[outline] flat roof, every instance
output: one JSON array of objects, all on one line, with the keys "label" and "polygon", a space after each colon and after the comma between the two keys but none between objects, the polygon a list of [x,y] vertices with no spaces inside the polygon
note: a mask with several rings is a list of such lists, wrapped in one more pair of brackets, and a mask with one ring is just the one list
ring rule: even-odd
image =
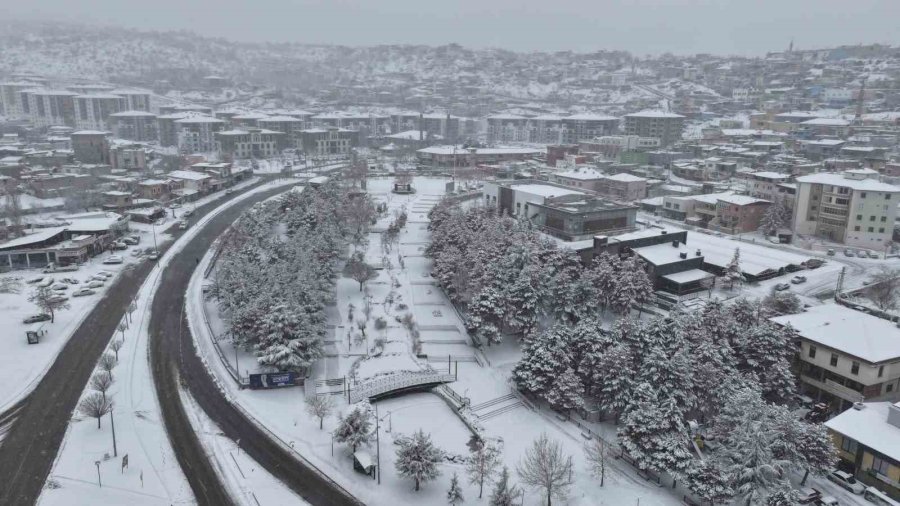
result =
[{"label": "flat roof", "polygon": [[[633,251],[650,263],[657,266],[681,262],[694,257],[695,250],[691,250],[688,246],[679,241],[678,247],[671,245],[674,240],[660,244],[634,248]],[[680,253],[687,253],[687,258],[681,258]]]},{"label": "flat roof", "polygon": [[556,197],[568,195],[589,195],[582,191],[558,187],[551,185],[535,183],[525,183],[521,184],[516,184],[508,185],[514,190],[544,197]]},{"label": "flat roof", "polygon": [[601,179],[606,177],[605,174],[592,168],[584,168],[580,169],[577,169],[560,172],[553,174],[558,177],[581,180],[588,180]]},{"label": "flat roof", "polygon": [[65,231],[68,227],[62,226],[58,227],[52,227],[41,229],[31,234],[8,241],[4,243],[0,244],[0,250],[5,250],[19,248],[48,240]]},{"label": "flat roof", "polygon": [[177,170],[168,173],[167,176],[172,177],[177,179],[194,180],[198,180],[209,179],[212,177],[207,174],[191,171],[181,170]]},{"label": "flat roof", "polygon": [[647,181],[647,179],[642,177],[636,176],[626,173],[619,173],[611,176],[607,176],[606,179],[623,182],[636,182]]},{"label": "flat roof", "polygon": [[691,270],[684,271],[663,276],[663,278],[667,279],[678,284],[683,284],[702,280],[715,277],[715,275],[711,273],[698,269],[689,269]]},{"label": "flat roof", "polygon": [[897,359],[900,355],[900,329],[890,321],[836,304],[827,304],[809,308],[803,313],[772,318],[774,322],[785,325],[789,324],[805,339],[859,358],[872,363],[878,363]]},{"label": "flat roof", "polygon": [[852,179],[844,177],[842,174],[832,173],[818,173],[799,177],[795,180],[799,183],[827,184],[828,185],[848,187],[855,190],[866,191],[893,192],[900,192],[900,187],[881,182],[875,179]]}]

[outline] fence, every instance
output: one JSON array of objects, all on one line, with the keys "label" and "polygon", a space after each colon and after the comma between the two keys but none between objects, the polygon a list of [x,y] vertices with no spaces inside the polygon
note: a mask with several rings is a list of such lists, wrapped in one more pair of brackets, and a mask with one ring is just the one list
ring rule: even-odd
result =
[{"label": "fence", "polygon": [[357,384],[357,387],[351,391],[349,397],[350,403],[356,403],[366,398],[370,398],[394,391],[417,386],[423,386],[438,383],[445,383],[455,381],[455,377],[451,374],[431,373],[401,372],[379,377],[361,384]]}]

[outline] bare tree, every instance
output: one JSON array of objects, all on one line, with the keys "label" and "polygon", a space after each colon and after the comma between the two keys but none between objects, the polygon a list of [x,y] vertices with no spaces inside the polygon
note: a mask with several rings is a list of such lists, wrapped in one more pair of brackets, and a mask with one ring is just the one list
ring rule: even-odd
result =
[{"label": "bare tree", "polygon": [[897,297],[900,290],[900,269],[892,269],[884,267],[870,277],[870,284],[866,290],[866,296],[882,310],[897,309]]},{"label": "bare tree", "polygon": [[533,443],[522,460],[517,467],[517,473],[523,482],[530,487],[543,491],[547,498],[547,506],[552,506],[552,497],[564,498],[568,489],[573,483],[573,462],[571,456],[565,456],[559,443],[555,441],[550,440],[546,433],[542,433]]},{"label": "bare tree", "polygon": [[16,187],[6,186],[2,217],[7,219],[9,224],[8,228],[11,232],[11,237],[17,237],[21,235],[22,227],[22,216],[23,214],[20,197]]},{"label": "bare tree", "polygon": [[491,482],[496,475],[501,463],[500,452],[498,448],[489,442],[485,441],[481,441],[477,446],[473,447],[471,454],[466,464],[466,470],[470,484],[478,484],[479,488],[479,499],[482,498],[484,486],[486,482]]},{"label": "bare tree", "polygon": [[124,343],[120,340],[115,340],[111,343],[110,348],[114,351],[116,359],[117,362],[118,360],[118,352],[122,347]]},{"label": "bare tree", "polygon": [[112,404],[110,399],[109,399],[103,394],[96,392],[90,394],[81,401],[78,407],[79,411],[82,415],[97,418],[98,428],[99,430],[101,427],[101,417],[110,412]]},{"label": "bare tree", "polygon": [[113,383],[113,379],[111,375],[104,372],[96,373],[91,377],[90,383],[90,387],[95,390],[101,393],[105,399],[106,393]]},{"label": "bare tree", "polygon": [[358,195],[351,197],[344,207],[344,212],[347,218],[355,229],[355,237],[357,241],[361,241],[365,231],[367,230],[369,224],[375,216],[376,211],[375,206],[370,197],[367,195]]},{"label": "bare tree", "polygon": [[38,287],[31,295],[28,300],[36,305],[42,312],[47,313],[51,316],[51,322],[55,321],[55,312],[67,309],[71,306],[65,298],[60,296],[48,287]]},{"label": "bare tree", "polygon": [[585,457],[589,464],[592,474],[600,480],[600,486],[603,487],[609,459],[612,455],[612,450],[608,443],[602,439],[598,438],[593,438],[586,443],[584,449]]},{"label": "bare tree", "polygon": [[362,253],[355,253],[348,261],[344,269],[344,275],[358,282],[360,292],[363,292],[364,283],[378,276],[374,268],[366,263]]},{"label": "bare tree", "polygon": [[130,319],[133,321],[133,315],[132,317],[133,312],[137,309],[137,305],[135,301],[132,301],[129,305],[127,309],[128,314]]},{"label": "bare tree", "polygon": [[125,336],[125,331],[127,328],[127,326],[124,321],[122,322],[121,322],[117,325],[116,329],[122,333],[122,338],[124,342]]},{"label": "bare tree", "polygon": [[331,397],[317,395],[306,399],[307,411],[312,415],[318,418],[320,422],[320,431],[323,427],[324,418],[328,417],[333,412],[333,403]]},{"label": "bare tree", "polygon": [[117,364],[117,360],[113,355],[109,353],[105,353],[99,360],[99,368],[111,376],[112,376],[112,371]]}]

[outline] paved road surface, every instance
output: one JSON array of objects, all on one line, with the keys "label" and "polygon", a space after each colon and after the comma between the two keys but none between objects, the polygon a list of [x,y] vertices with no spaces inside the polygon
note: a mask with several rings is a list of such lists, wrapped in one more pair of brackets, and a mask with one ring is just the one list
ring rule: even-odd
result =
[{"label": "paved road surface", "polygon": [[172,260],[164,273],[152,304],[150,326],[150,356],[151,366],[167,429],[180,463],[200,504],[230,504],[189,422],[177,392],[180,382],[188,387],[194,398],[227,437],[240,442],[241,448],[268,471],[313,505],[343,506],[360,504],[329,480],[311,469],[270,439],[266,433],[244,417],[223,395],[198,356],[183,312],[185,295],[190,278],[197,265],[196,260],[205,254],[211,243],[252,203],[285,189],[262,193],[225,211],[211,220]]},{"label": "paved road surface", "polygon": [[[0,447],[0,505],[22,505],[35,504],[45,482],[62,441],[72,414],[101,354],[116,331],[116,326],[121,320],[130,301],[134,299],[142,283],[156,264],[151,261],[145,261],[124,270],[68,341],[49,370],[31,394],[0,417],[5,419],[7,432]],[[229,197],[224,197],[218,200],[197,208],[192,221],[221,204]],[[17,410],[14,421],[10,422],[12,410]],[[173,228],[170,233],[177,237],[181,233]]]}]

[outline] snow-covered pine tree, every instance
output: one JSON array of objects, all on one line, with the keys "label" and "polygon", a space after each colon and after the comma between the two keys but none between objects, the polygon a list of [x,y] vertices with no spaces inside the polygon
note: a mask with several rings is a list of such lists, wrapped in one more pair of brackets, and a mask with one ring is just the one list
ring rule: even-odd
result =
[{"label": "snow-covered pine tree", "polygon": [[785,227],[789,220],[789,215],[784,205],[783,199],[775,199],[766,210],[761,219],[758,230],[765,236],[770,236],[776,234],[779,229]]},{"label": "snow-covered pine tree", "polygon": [[259,323],[259,341],[255,346],[257,361],[262,365],[282,371],[296,371],[308,367],[316,360],[322,356],[322,330],[311,324],[309,316],[299,308],[286,302],[282,302],[268,309]]},{"label": "snow-covered pine tree", "polygon": [[581,380],[571,367],[567,367],[564,371],[555,378],[550,388],[546,391],[544,396],[549,403],[555,408],[559,410],[569,411],[581,407],[584,403],[584,389]]},{"label": "snow-covered pine tree", "polygon": [[709,457],[702,459],[694,459],[685,474],[685,483],[688,489],[692,491],[697,498],[704,502],[708,502],[712,504],[726,504],[733,498],[734,493],[730,486],[730,478],[725,472],[720,462],[716,458]]},{"label": "snow-covered pine tree", "polygon": [[504,466],[496,485],[490,497],[489,506],[515,506],[517,498],[523,493],[516,486],[509,483],[510,474],[508,467]]},{"label": "snow-covered pine tree", "polygon": [[396,452],[397,458],[395,462],[395,467],[400,475],[414,480],[416,492],[420,489],[420,484],[434,479],[441,474],[437,466],[443,458],[441,450],[434,446],[429,435],[425,434],[422,430],[418,430],[410,437],[397,440],[399,446]]},{"label": "snow-covered pine tree", "polygon": [[729,283],[729,287],[733,289],[735,284],[744,284],[745,278],[740,265],[740,252],[739,248],[735,248],[734,254],[731,260],[726,267],[726,272],[725,277]]},{"label": "snow-covered pine tree", "polygon": [[355,405],[353,409],[345,416],[340,418],[338,426],[334,432],[334,440],[340,443],[344,443],[349,445],[352,452],[356,452],[357,448],[361,445],[368,444],[374,436],[373,432],[371,408],[367,402],[362,402]]},{"label": "snow-covered pine tree", "polygon": [[456,506],[461,503],[465,501],[461,488],[459,484],[458,474],[455,471],[451,479],[450,487],[447,492],[447,502],[452,506]]},{"label": "snow-covered pine tree", "polygon": [[[527,339],[523,347],[523,355],[513,371],[513,378],[519,388],[523,390],[542,397],[551,396],[550,392],[557,384],[557,379],[565,373],[567,369],[571,369],[572,360],[569,354],[569,346],[572,329],[566,326],[558,325],[543,332],[534,335]],[[567,384],[560,384],[560,390],[555,395],[562,395]]]},{"label": "snow-covered pine tree", "polygon": [[782,487],[786,481],[789,462],[781,459],[776,459],[772,452],[772,439],[777,436],[769,431],[762,421],[750,421],[752,422],[737,426],[723,443],[723,455],[726,473],[732,477],[732,487],[737,498],[746,502],[746,504],[762,504],[770,493]]}]

